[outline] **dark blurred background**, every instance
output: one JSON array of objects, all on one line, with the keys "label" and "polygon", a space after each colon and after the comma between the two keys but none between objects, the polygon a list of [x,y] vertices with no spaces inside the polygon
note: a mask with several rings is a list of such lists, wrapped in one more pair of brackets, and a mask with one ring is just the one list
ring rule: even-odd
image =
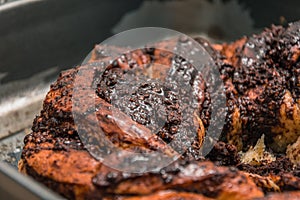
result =
[{"label": "dark blurred background", "polygon": [[115,33],[132,28],[144,26],[156,26],[170,28],[188,34],[199,34],[218,41],[231,41],[245,35],[249,35],[273,24],[283,24],[300,19],[300,1],[293,0],[281,1],[264,0],[266,1],[253,0],[249,1],[245,0],[151,0],[144,1],[140,0],[91,0],[87,1],[79,0],[21,0],[17,1],[1,0],[0,17],[0,85],[16,80],[26,79],[49,68],[56,66],[58,70],[69,68],[79,63],[92,48],[96,44]]}]

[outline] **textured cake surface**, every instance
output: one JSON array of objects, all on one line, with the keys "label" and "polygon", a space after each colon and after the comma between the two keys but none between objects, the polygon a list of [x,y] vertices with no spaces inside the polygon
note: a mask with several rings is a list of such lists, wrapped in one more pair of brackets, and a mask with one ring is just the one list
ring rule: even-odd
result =
[{"label": "textured cake surface", "polygon": [[[182,58],[158,48],[164,46],[170,49],[184,46],[186,51],[191,50],[187,42],[170,40],[159,43],[156,48],[146,48],[125,53],[118,59],[111,63],[110,51],[127,52],[124,48],[96,45],[89,63],[61,73],[56,82],[52,85],[45,99],[41,113],[33,122],[32,132],[24,138],[25,145],[19,165],[19,170],[41,182],[62,195],[70,199],[237,199],[299,199],[300,191],[299,143],[300,139],[300,22],[291,24],[286,28],[274,26],[257,35],[243,38],[230,44],[212,45],[200,38],[193,38],[203,45],[213,58],[225,87],[227,109],[219,112],[227,112],[225,123],[221,136],[210,153],[205,157],[201,156],[200,149],[208,128],[211,124],[211,109],[215,95],[208,92],[206,83],[201,74],[196,71],[191,64]],[[94,126],[101,127],[108,139],[116,146],[126,150],[144,153],[154,150],[171,155],[176,154],[182,143],[167,144],[176,140],[175,136],[179,129],[183,144],[190,144],[178,160],[159,171],[143,173],[124,173],[106,166],[90,154],[78,134],[77,127],[73,117],[75,113],[86,113],[79,119],[90,125],[82,131],[87,135],[96,136]],[[196,104],[180,97],[185,95],[185,85],[176,89],[172,78],[162,82],[171,68],[177,77],[187,77],[187,82],[191,87],[191,99],[197,99]],[[84,98],[91,91],[85,90],[75,90],[75,79],[77,86],[92,88],[95,97],[92,103]],[[113,114],[120,116],[125,125],[125,129],[120,127],[112,118]],[[73,106],[72,98],[75,94],[82,97],[79,108]],[[118,165],[127,157],[126,153],[114,160]],[[131,79],[126,88],[119,87],[118,83]],[[97,70],[89,70],[94,66],[98,66]],[[256,161],[250,163],[252,155]],[[128,88],[135,88],[133,94]],[[149,116],[157,116],[155,121]],[[244,160],[242,155],[249,155]],[[118,99],[118,95],[125,98]]]}]

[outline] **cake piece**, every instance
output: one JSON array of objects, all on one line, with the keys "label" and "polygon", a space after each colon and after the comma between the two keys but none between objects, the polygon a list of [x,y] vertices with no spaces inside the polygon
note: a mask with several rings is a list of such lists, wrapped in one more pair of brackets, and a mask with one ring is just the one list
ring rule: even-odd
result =
[{"label": "cake piece", "polygon": [[[297,199],[300,192],[300,185],[298,156],[300,129],[299,94],[300,74],[300,22],[295,22],[286,28],[274,26],[257,35],[243,38],[230,44],[212,45],[200,38],[195,38],[207,51],[212,57],[225,87],[226,98],[226,108],[219,110],[219,116],[226,113],[225,124],[220,138],[209,138],[213,141],[219,139],[210,153],[204,158],[200,149],[207,138],[207,130],[213,123],[211,111],[221,87],[216,86],[214,92],[209,93],[205,73],[211,73],[212,66],[206,66],[206,70],[200,73],[188,62],[183,58],[170,52],[172,48],[184,46],[183,51],[190,52],[193,47],[185,40],[167,40],[157,44],[155,48],[147,48],[131,51],[118,47],[97,45],[92,53],[91,59],[85,64],[61,73],[56,82],[52,85],[45,99],[41,113],[33,122],[32,132],[23,139],[25,144],[19,164],[19,170],[41,182],[68,199],[229,199],[270,199],[274,198]],[[159,170],[143,173],[134,173],[122,172],[107,166],[86,145],[86,140],[97,141],[101,146],[105,145],[105,138],[120,149],[144,155],[154,150],[170,157],[181,155],[178,160]],[[265,155],[270,152],[267,163],[263,158],[256,162],[244,162],[237,152],[250,150],[253,155]],[[116,166],[122,166],[130,157],[127,152],[112,154],[111,161]],[[191,87],[189,99],[180,97],[185,96],[186,87]],[[91,145],[96,152],[107,150],[95,145]],[[179,86],[175,77],[186,77],[186,81],[179,81]],[[167,75],[171,68],[174,78]],[[103,130],[104,135],[97,132],[99,127]],[[113,61],[116,52],[121,54]],[[260,138],[265,135],[264,143]],[[272,194],[280,191],[284,194]],[[150,116],[157,116],[154,121]],[[263,148],[255,147],[256,143]],[[189,101],[197,98],[196,102]]]}]

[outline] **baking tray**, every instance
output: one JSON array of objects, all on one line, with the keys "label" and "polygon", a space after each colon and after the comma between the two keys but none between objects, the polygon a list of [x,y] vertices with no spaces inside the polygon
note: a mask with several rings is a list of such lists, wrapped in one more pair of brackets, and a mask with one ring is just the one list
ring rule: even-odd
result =
[{"label": "baking tray", "polygon": [[56,78],[60,71],[74,66],[81,62],[95,44],[100,42],[117,32],[132,28],[144,26],[156,26],[174,29],[184,33],[197,34],[201,33],[204,37],[209,36],[214,40],[230,41],[245,35],[249,35],[258,31],[272,23],[283,24],[300,18],[299,8],[300,2],[296,1],[273,1],[267,0],[262,2],[257,0],[250,1],[236,0],[216,1],[202,0],[147,1],[137,0],[126,1],[120,0],[91,0],[87,1],[79,0],[18,0],[0,6],[0,122],[0,199],[60,199],[61,197],[33,180],[18,173],[17,164],[21,154],[24,136],[29,133],[32,122],[35,116],[39,114],[43,99],[51,84]]}]

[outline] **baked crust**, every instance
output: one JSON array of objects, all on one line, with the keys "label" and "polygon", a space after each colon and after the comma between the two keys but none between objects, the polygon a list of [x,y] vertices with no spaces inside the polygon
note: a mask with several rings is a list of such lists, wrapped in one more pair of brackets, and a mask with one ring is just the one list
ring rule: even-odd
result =
[{"label": "baked crust", "polygon": [[[212,198],[223,199],[244,199],[261,198],[270,199],[275,198],[295,199],[299,198],[300,182],[296,155],[289,153],[290,157],[295,159],[291,161],[283,154],[288,146],[288,152],[298,148],[296,142],[300,135],[299,89],[300,79],[300,40],[299,23],[293,23],[288,28],[276,27],[266,30],[261,34],[239,40],[231,44],[212,45],[200,38],[195,38],[212,56],[219,70],[226,89],[227,103],[227,116],[221,139],[207,157],[206,162],[199,152],[210,121],[211,98],[215,96],[207,92],[205,83],[201,76],[190,76],[196,80],[194,87],[196,96],[199,100],[198,110],[193,114],[187,127],[194,127],[197,131],[192,147],[186,150],[180,159],[160,171],[142,174],[124,173],[108,167],[90,155],[78,134],[76,125],[73,117],[73,113],[88,113],[78,119],[90,124],[85,132],[89,136],[97,138],[93,126],[101,127],[107,138],[120,148],[146,153],[152,150],[160,151],[170,156],[177,154],[175,148],[182,144],[167,145],[172,139],[172,130],[177,130],[180,110],[175,106],[177,102],[164,97],[155,96],[154,89],[163,89],[170,86],[158,84],[154,88],[146,88],[143,92],[152,95],[161,102],[167,102],[167,115],[174,117],[167,120],[167,125],[154,133],[149,121],[142,120],[140,113],[128,111],[126,101],[121,103],[116,111],[128,128],[122,130],[111,117],[113,107],[110,94],[116,90],[114,82],[122,77],[128,70],[137,68],[142,65],[153,66],[152,78],[165,77],[175,58],[179,66],[186,61],[158,48],[163,46],[170,49],[181,43],[173,40],[157,44],[157,49],[136,50],[125,54],[110,65],[110,52],[127,51],[118,47],[96,46],[88,64],[61,73],[57,81],[53,84],[44,101],[43,109],[34,121],[31,134],[27,135],[24,140],[25,144],[19,164],[19,170],[41,182],[69,199],[208,199]],[[241,163],[237,152],[253,147],[262,134],[266,135],[266,149],[275,152],[276,160],[270,163],[261,163],[257,166]],[[91,102],[82,97],[81,108],[73,108],[74,87],[94,89],[95,99]],[[100,79],[97,70],[90,70],[94,65],[102,66],[105,70]],[[143,104],[143,95],[136,94],[136,103]],[[83,97],[89,94],[89,90],[74,91]],[[273,195],[272,192],[293,190],[299,191]],[[160,107],[154,101],[149,102],[155,109]],[[188,132],[181,137],[186,138],[191,137]],[[184,107],[189,109],[186,102],[180,102]],[[98,117],[96,122],[92,117],[93,113]],[[163,64],[164,67],[156,67],[156,63]],[[123,160],[118,158],[114,162],[119,163]],[[141,78],[137,77],[137,81],[145,81]],[[142,110],[150,114],[151,110]],[[184,70],[177,73],[188,73]],[[137,107],[136,111],[143,108]],[[134,130],[140,130],[139,134]]]}]

